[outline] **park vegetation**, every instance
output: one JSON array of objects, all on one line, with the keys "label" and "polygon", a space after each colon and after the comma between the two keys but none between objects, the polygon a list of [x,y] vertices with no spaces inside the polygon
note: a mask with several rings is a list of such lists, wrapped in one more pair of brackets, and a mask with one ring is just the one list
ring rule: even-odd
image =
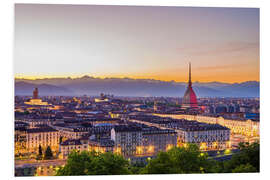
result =
[{"label": "park vegetation", "polygon": [[217,161],[210,158],[206,152],[201,152],[195,144],[189,144],[186,148],[182,147],[175,147],[166,152],[159,152],[155,158],[149,159],[146,164],[140,163],[136,163],[134,164],[124,158],[123,156],[109,152],[102,153],[82,151],[84,152],[72,152],[68,157],[66,165],[62,167],[58,170],[56,175],[60,176],[81,175],[115,175],[138,174],[178,174],[201,173],[247,173],[258,172],[260,171],[259,150],[259,143],[256,142],[251,144],[247,143],[239,143],[239,153],[233,154],[230,160],[222,161]]},{"label": "park vegetation", "polygon": [[38,153],[36,157],[36,160],[46,160],[53,159],[53,154],[51,149],[50,146],[47,146],[47,147],[44,154],[43,153],[43,152],[42,148],[39,144]]}]

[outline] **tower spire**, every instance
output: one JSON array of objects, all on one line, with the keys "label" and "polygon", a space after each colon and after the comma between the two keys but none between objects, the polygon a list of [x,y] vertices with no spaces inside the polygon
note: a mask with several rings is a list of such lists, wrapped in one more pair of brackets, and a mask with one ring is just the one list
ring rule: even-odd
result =
[{"label": "tower spire", "polygon": [[189,61],[189,81],[188,84],[190,88],[192,86],[191,75],[191,63]]}]

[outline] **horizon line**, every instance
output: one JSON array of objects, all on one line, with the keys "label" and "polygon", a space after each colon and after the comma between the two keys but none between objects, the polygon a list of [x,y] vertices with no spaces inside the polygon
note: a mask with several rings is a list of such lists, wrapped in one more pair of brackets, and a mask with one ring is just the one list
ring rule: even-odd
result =
[{"label": "horizon line", "polygon": [[[56,79],[60,78],[65,79],[79,79],[87,76],[87,77],[91,78],[100,79],[124,79],[141,80],[151,80],[167,82],[185,83],[189,82],[187,81],[183,81],[167,80],[163,80],[152,78],[141,78],[123,77],[112,77],[114,76],[109,77],[93,76],[85,75],[81,75],[79,76],[53,76],[31,77],[19,77],[14,76],[14,79],[23,80],[39,80],[52,79]],[[212,80],[214,81],[192,81],[195,83],[210,83],[214,82],[225,83],[231,84],[238,83],[251,82],[249,81],[261,82],[258,80],[249,80],[236,82],[218,81]]]}]

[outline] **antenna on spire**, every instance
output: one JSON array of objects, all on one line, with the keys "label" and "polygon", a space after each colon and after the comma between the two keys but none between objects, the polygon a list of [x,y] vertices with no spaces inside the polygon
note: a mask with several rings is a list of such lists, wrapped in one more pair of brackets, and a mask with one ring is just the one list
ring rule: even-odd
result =
[{"label": "antenna on spire", "polygon": [[192,86],[191,75],[191,63],[189,61],[189,82],[188,83],[190,88]]}]

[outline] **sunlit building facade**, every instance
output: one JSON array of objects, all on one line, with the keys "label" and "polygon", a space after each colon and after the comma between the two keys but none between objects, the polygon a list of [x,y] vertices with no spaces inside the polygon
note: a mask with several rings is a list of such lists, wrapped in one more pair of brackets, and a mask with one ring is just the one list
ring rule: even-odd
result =
[{"label": "sunlit building facade", "polygon": [[88,139],[71,139],[67,140],[61,143],[59,147],[60,157],[59,155],[60,159],[66,159],[70,153],[72,153],[74,151],[80,152],[84,151],[88,151]]},{"label": "sunlit building facade", "polygon": [[144,130],[143,133],[143,140],[142,138],[143,144],[142,142],[143,148],[143,153],[141,154],[149,156],[155,155],[159,152],[162,151],[164,152],[177,145],[177,133],[173,130],[168,130],[170,129],[165,130],[153,127],[152,127],[147,130]]},{"label": "sunlit building facade", "polygon": [[51,126],[53,127],[53,128],[59,131],[59,136],[60,136],[65,139],[79,139],[83,137],[84,135],[89,133],[89,129],[90,129],[89,127],[73,126],[69,126],[62,124],[56,124]]},{"label": "sunlit building facade", "polygon": [[88,143],[88,149],[89,151],[93,151],[102,153],[107,152],[115,152],[115,150],[114,141],[110,139],[90,139]]},{"label": "sunlit building facade", "polygon": [[[184,119],[174,119],[170,117],[168,118],[161,117],[157,116],[144,115],[140,116],[132,116],[130,121],[143,124],[149,126],[153,126],[159,129],[166,130],[168,129],[177,132],[177,146],[179,147],[184,146],[189,143],[194,143],[199,146],[201,150],[208,150],[221,149],[230,148],[231,143],[230,142],[230,129],[226,127],[222,126],[218,124],[213,124],[201,123],[196,121],[192,121]],[[166,145],[169,146],[169,143]]]},{"label": "sunlit building facade", "polygon": [[202,150],[222,150],[227,148],[231,148],[230,139],[230,129],[219,125],[210,125],[203,127],[202,125],[201,127],[197,126],[186,127],[180,126],[180,127],[176,125],[176,126],[172,127],[177,130],[178,136],[178,146],[184,146],[191,143],[193,144],[197,144],[201,151]]},{"label": "sunlit building facade", "polygon": [[242,119],[238,118],[232,119],[226,119],[220,116],[213,116],[195,115],[175,114],[153,114],[163,117],[170,117],[176,119],[181,119],[192,120],[205,123],[214,124],[218,124],[226,127],[230,129],[232,134],[241,134],[250,137],[259,137],[260,135],[260,122],[249,119]]},{"label": "sunlit building facade", "polygon": [[29,152],[33,152],[35,153],[38,151],[39,145],[44,149],[49,146],[51,147],[52,151],[58,151],[59,149],[59,132],[56,130],[50,127],[44,127],[40,128],[26,129],[26,147]]},{"label": "sunlit building facade", "polygon": [[28,152],[26,148],[27,138],[26,139],[27,134],[26,129],[23,127],[16,127],[15,130],[14,138],[15,146],[15,155],[23,154]]},{"label": "sunlit building facade", "polygon": [[120,125],[119,126],[115,126],[111,131],[111,140],[113,140],[117,152],[119,153],[118,150],[120,150],[121,154],[126,157],[142,154],[143,150],[142,143],[142,129],[138,127],[134,126]]}]

